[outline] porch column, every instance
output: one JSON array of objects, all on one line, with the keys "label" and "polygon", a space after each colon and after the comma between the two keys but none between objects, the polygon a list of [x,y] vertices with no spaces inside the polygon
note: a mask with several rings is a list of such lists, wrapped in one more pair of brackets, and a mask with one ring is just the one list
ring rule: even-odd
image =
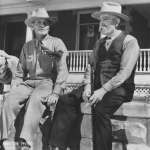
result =
[{"label": "porch column", "polygon": [[30,41],[31,39],[32,41],[33,36],[31,28],[27,26],[26,31],[26,42]]},{"label": "porch column", "polygon": [[[28,25],[26,28],[26,42],[27,42],[33,39],[33,34],[31,29]],[[33,15],[32,14],[36,13],[33,11],[35,10],[28,12],[28,14],[27,18],[29,18]]]}]

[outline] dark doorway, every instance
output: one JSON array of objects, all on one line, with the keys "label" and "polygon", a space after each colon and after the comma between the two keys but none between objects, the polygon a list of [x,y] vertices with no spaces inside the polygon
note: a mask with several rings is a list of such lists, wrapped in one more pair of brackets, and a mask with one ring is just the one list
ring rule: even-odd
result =
[{"label": "dark doorway", "polygon": [[[62,39],[66,45],[68,50],[73,50],[75,49],[75,45],[76,31],[76,22],[77,16],[75,12],[71,11],[59,11],[54,13],[58,14],[57,15],[57,22],[50,27],[50,35],[58,37]],[[51,17],[53,14],[53,12],[49,12]]]},{"label": "dark doorway", "polygon": [[0,49],[5,50],[8,54],[13,55],[19,57],[22,47],[25,42],[26,34],[26,27],[24,23],[26,16],[25,14],[21,14],[17,15],[11,15],[1,16],[0,19]]},{"label": "dark doorway", "polygon": [[6,32],[5,47],[6,52],[11,55],[15,55],[15,56],[19,57],[22,47],[25,41],[26,29],[26,27],[24,23],[22,22],[14,22],[10,23],[7,23],[6,26]]}]

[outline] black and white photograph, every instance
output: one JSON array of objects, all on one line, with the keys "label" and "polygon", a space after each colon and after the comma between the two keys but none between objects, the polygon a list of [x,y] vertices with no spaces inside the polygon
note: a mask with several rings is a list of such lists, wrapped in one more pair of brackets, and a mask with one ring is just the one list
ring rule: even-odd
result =
[{"label": "black and white photograph", "polygon": [[150,0],[0,0],[0,150],[150,150]]}]

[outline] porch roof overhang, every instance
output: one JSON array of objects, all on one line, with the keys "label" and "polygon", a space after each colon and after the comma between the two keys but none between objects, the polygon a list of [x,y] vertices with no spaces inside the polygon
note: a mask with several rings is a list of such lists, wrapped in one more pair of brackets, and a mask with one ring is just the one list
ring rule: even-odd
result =
[{"label": "porch roof overhang", "polygon": [[[97,8],[99,7],[104,0],[60,0],[62,1],[58,0],[1,0],[0,3],[0,15],[12,14],[25,13],[29,12],[29,10],[31,10],[35,7],[45,7],[50,11],[70,10],[80,9]],[[112,1],[118,2],[124,5],[131,5],[146,4],[150,4],[150,0],[114,0]]]}]

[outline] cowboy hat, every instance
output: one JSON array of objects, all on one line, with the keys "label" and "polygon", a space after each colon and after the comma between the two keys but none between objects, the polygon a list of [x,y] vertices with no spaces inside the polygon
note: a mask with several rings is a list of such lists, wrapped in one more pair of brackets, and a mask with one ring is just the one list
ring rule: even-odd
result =
[{"label": "cowboy hat", "polygon": [[96,19],[100,20],[100,16],[104,14],[108,14],[116,16],[124,20],[125,21],[129,21],[129,17],[126,15],[122,13],[122,9],[120,4],[115,2],[103,2],[101,8],[101,10],[99,11],[97,11],[93,13],[92,14],[91,16]]},{"label": "cowboy hat", "polygon": [[37,19],[42,18],[47,19],[51,22],[50,18],[48,14],[48,13],[45,8],[38,8],[36,9],[29,14],[27,19],[25,20],[25,24],[30,27],[34,26],[33,25],[33,22]]}]

